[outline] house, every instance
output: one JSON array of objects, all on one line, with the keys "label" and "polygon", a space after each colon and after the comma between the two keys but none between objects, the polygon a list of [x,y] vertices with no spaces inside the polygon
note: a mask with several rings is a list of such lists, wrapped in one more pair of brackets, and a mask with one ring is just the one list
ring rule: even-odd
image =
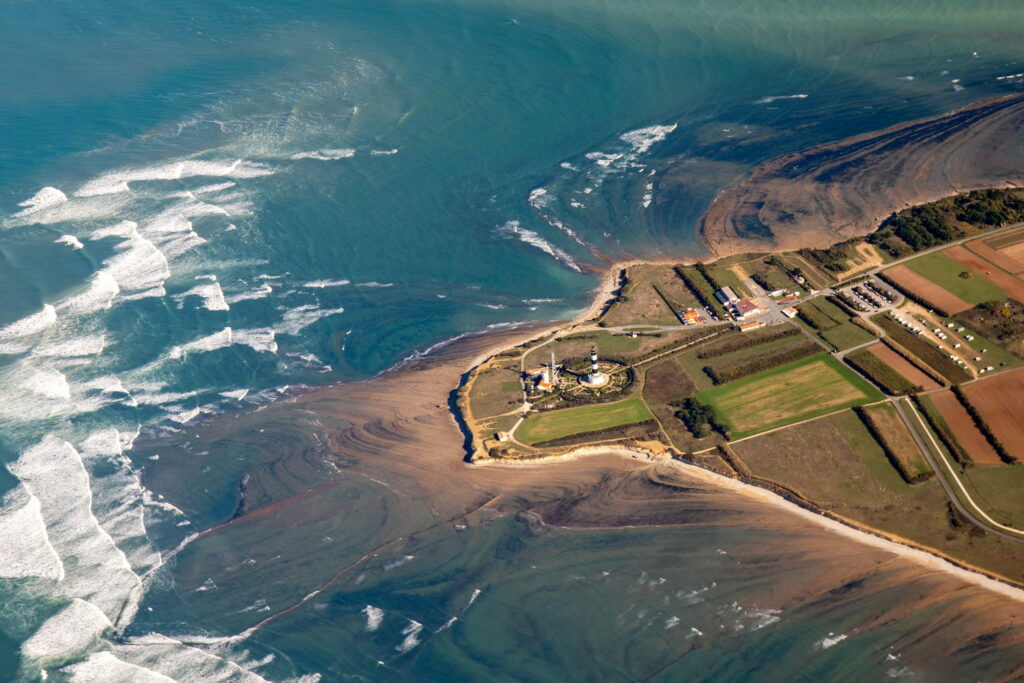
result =
[{"label": "house", "polygon": [[757,302],[749,299],[741,299],[734,303],[733,307],[735,316],[737,319],[741,320],[757,316],[767,312]]},{"label": "house", "polygon": [[793,307],[782,309],[782,314],[791,319],[796,317],[798,313],[797,309]]},{"label": "house", "polygon": [[744,333],[765,327],[768,324],[763,321],[750,321],[752,322],[741,323],[739,326],[739,330]]},{"label": "house", "polygon": [[775,298],[783,296],[787,294],[787,290],[783,289],[776,289],[768,293],[768,296]]},{"label": "house", "polygon": [[739,300],[739,299],[730,287],[726,286],[716,291],[714,295],[717,300],[722,304],[726,306],[733,304]]}]

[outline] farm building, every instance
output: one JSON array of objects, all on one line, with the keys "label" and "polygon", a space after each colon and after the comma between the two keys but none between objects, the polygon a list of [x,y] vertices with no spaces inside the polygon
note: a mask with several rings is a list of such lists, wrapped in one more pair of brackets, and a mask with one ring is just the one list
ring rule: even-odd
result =
[{"label": "farm building", "polygon": [[737,319],[742,320],[758,316],[766,312],[756,301],[748,299],[742,299],[737,301],[733,305],[733,312]]},{"label": "farm building", "polygon": [[745,333],[751,331],[764,327],[768,324],[763,321],[752,321],[750,322],[742,323],[738,326],[740,331]]},{"label": "farm building", "polygon": [[797,316],[798,312],[796,308],[791,307],[782,310],[783,315],[791,319]]},{"label": "farm building", "polygon": [[681,320],[685,324],[701,324],[701,318],[699,314],[696,310],[691,308],[680,313]]},{"label": "farm building", "polygon": [[716,291],[714,295],[719,302],[726,306],[733,304],[739,301],[739,299],[730,287],[726,286]]}]

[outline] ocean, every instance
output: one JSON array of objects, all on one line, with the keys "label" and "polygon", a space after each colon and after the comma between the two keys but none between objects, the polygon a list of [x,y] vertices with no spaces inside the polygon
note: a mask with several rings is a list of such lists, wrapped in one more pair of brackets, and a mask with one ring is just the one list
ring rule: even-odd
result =
[{"label": "ocean", "polygon": [[[739,525],[723,500],[689,532],[603,527],[582,533],[531,523],[542,486],[487,524],[455,522],[407,477],[380,464],[402,449],[367,462],[329,463],[330,436],[361,408],[340,398],[333,422],[299,407],[306,391],[331,386],[331,396],[358,395],[382,372],[432,358],[476,334],[571,317],[586,305],[604,267],[627,258],[700,258],[694,224],[717,192],[763,159],[1022,89],[1024,16],[1015,2],[776,2],[405,0],[240,3],[68,2],[8,2],[0,31],[0,383],[0,680],[289,680],[365,680],[717,678],[924,675],[887,648],[913,643],[930,616],[926,609],[824,648],[820,642],[899,600],[899,584],[789,615],[769,587],[789,581],[778,561],[758,573],[733,556],[753,557],[765,534],[752,517]],[[264,629],[248,630],[402,530],[401,554],[384,548],[353,576]],[[984,678],[1005,662],[993,651],[951,657],[952,672]],[[192,535],[249,512],[262,499],[271,510],[250,528],[193,539]],[[297,521],[272,505],[309,488],[318,492]],[[795,564],[800,533],[779,528],[776,540]]]}]

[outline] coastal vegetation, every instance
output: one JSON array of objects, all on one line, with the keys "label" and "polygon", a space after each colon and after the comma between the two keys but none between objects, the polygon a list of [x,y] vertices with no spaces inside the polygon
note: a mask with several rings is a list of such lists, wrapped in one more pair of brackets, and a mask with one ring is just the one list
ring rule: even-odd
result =
[{"label": "coastal vegetation", "polygon": [[620,402],[591,406],[586,406],[546,412],[531,416],[525,421],[517,432],[517,437],[527,444],[549,441],[584,432],[597,432],[622,425],[643,422],[651,419],[651,415],[645,404],[638,398],[634,397]]}]

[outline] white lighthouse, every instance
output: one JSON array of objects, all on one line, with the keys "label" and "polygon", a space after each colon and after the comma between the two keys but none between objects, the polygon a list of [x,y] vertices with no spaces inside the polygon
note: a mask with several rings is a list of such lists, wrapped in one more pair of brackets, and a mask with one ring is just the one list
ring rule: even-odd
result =
[{"label": "white lighthouse", "polygon": [[609,377],[599,369],[598,356],[596,347],[592,347],[590,356],[591,364],[590,373],[583,379],[583,383],[588,386],[594,388],[601,387],[608,383]]}]

